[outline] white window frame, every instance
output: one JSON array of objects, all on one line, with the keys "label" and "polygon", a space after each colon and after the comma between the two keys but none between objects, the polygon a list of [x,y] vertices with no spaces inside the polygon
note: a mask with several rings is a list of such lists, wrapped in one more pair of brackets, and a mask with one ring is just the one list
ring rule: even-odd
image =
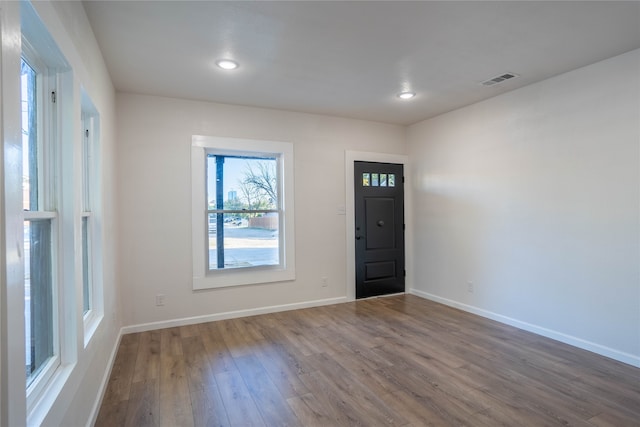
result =
[{"label": "white window frame", "polygon": [[38,51],[32,47],[28,40],[23,39],[22,46],[22,56],[37,74],[37,125],[39,153],[41,163],[38,171],[38,178],[40,197],[38,210],[24,211],[24,221],[43,220],[49,220],[51,224],[51,255],[52,305],[53,323],[52,327],[53,341],[53,354],[46,362],[37,375],[27,387],[27,409],[30,410],[43,394],[47,386],[62,363],[61,358],[60,309],[61,305],[60,296],[61,283],[59,266],[60,230],[58,207],[58,196],[60,189],[59,171],[58,120],[57,114],[58,106],[53,104],[50,98],[52,92],[57,93],[57,70],[48,68]]},{"label": "white window frame", "polygon": [[[87,347],[100,322],[104,316],[101,275],[102,263],[102,255],[101,234],[99,226],[100,190],[98,173],[100,165],[99,151],[100,127],[100,117],[95,107],[85,92],[82,89],[81,112],[81,119],[82,129],[80,153],[81,178],[81,199],[79,232],[80,236],[80,258],[78,262],[81,281],[81,297],[79,303],[82,313],[84,336],[84,347]],[[87,230],[89,294],[89,310],[84,313],[84,265],[82,257],[83,248],[82,221],[87,217]]]},{"label": "white window frame", "polygon": [[[199,290],[234,286],[295,280],[295,246],[294,191],[293,144],[285,142],[194,135],[192,139],[191,158],[192,182],[192,228],[193,290]],[[239,156],[254,156],[259,157],[272,156],[278,158],[278,183],[281,195],[279,239],[280,265],[272,266],[209,270],[208,237],[206,168],[207,154],[213,152],[220,155]]]}]

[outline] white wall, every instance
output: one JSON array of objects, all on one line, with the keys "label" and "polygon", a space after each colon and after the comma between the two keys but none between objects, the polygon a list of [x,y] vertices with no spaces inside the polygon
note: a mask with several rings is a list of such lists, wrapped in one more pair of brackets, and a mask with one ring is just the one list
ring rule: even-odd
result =
[{"label": "white wall", "polygon": [[95,213],[94,219],[101,224],[103,236],[103,263],[102,274],[104,306],[104,319],[86,348],[80,347],[77,362],[73,372],[52,408],[43,421],[43,425],[84,425],[94,415],[95,405],[106,374],[110,368],[110,357],[115,346],[121,324],[116,275],[116,204],[113,180],[115,173],[115,93],[99,48],[81,3],[77,2],[35,2],[34,6],[73,69],[76,91],[82,86],[95,105],[100,117],[100,134],[99,143],[101,160],[100,183],[102,190],[101,211]]},{"label": "white wall", "polygon": [[[345,215],[337,212],[345,207],[345,150],[368,151],[401,154],[405,153],[405,129],[399,126],[299,113],[118,93],[116,106],[118,126],[118,190],[121,279],[125,325],[134,325],[292,304],[346,298]],[[195,134],[281,141],[294,143],[296,238],[296,281],[244,286],[194,292],[192,288],[191,222],[191,185],[190,158],[191,137]],[[155,294],[165,294],[166,306],[155,307]],[[320,279],[328,277],[328,287],[322,288]]]},{"label": "white wall", "polygon": [[[71,332],[77,339],[76,353],[68,357],[71,362],[65,369],[70,375],[59,390],[44,400],[52,400],[52,405],[34,415],[29,422],[55,426],[79,426],[89,422],[105,375],[109,368],[110,356],[115,346],[120,327],[115,276],[115,202],[112,178],[115,174],[114,167],[115,92],[83,8],[81,2],[54,2],[41,1],[33,3],[35,10],[73,70],[73,111],[77,113],[77,125],[80,130],[80,88],[84,87],[99,112],[101,124],[100,149],[102,164],[100,180],[103,184],[102,213],[95,213],[95,219],[101,223],[104,235],[103,269],[104,303],[105,316],[87,347],[83,346],[82,313],[76,313],[77,322],[71,322],[75,330]],[[13,327],[2,333],[2,417],[0,425],[22,425],[26,424],[24,357],[24,335],[22,329],[24,314],[10,308],[23,306],[24,291],[21,279],[22,260],[16,247],[16,236],[22,235],[20,147],[19,85],[20,29],[19,2],[0,0],[0,11],[3,27],[2,52],[3,66],[2,83],[3,137],[5,159],[3,212],[6,216],[7,255],[1,262],[10,274],[7,283],[2,282],[2,296],[8,296],[8,300],[3,301],[2,323],[8,318]]]},{"label": "white wall", "polygon": [[[416,293],[577,345],[640,366],[640,51],[636,50],[420,123],[408,128],[408,151],[412,162],[415,241],[414,248]],[[468,292],[468,280],[473,282],[474,292]]]}]

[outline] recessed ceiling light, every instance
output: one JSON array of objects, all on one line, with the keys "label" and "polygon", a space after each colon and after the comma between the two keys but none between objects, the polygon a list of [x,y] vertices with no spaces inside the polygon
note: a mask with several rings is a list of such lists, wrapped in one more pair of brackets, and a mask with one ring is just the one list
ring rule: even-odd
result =
[{"label": "recessed ceiling light", "polygon": [[216,65],[221,68],[227,70],[232,70],[238,68],[239,64],[237,62],[227,59],[224,59],[216,61]]},{"label": "recessed ceiling light", "polygon": [[402,92],[397,95],[400,99],[407,100],[412,98],[415,97],[416,94],[413,92]]}]

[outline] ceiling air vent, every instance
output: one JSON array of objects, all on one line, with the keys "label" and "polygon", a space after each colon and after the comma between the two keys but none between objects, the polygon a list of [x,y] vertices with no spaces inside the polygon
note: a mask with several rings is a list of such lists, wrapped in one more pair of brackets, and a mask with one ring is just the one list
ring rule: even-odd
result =
[{"label": "ceiling air vent", "polygon": [[490,86],[504,82],[505,81],[518,77],[520,76],[514,73],[505,73],[501,75],[500,75],[488,80],[482,82],[481,84],[485,86]]}]

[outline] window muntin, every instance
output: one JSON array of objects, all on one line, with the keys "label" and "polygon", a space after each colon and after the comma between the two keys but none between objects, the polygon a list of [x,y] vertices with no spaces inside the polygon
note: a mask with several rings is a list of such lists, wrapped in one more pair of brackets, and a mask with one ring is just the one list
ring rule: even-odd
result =
[{"label": "window muntin", "polygon": [[222,155],[209,152],[207,156],[207,217],[209,270],[258,267],[280,265],[280,229],[279,220],[280,216],[278,172],[278,158]]}]

